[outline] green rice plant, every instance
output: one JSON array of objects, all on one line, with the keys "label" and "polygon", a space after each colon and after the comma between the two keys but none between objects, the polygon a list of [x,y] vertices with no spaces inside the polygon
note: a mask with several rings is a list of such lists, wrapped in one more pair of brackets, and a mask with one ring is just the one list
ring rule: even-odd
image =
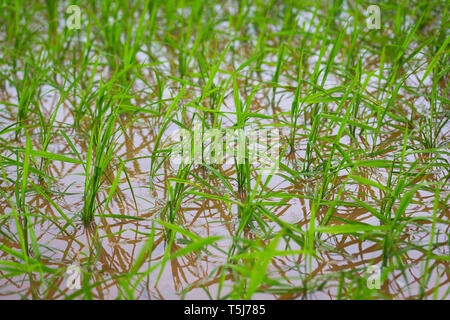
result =
[{"label": "green rice plant", "polygon": [[[34,65],[29,62],[25,63],[24,75],[23,80],[16,80],[16,91],[18,99],[17,109],[18,107],[17,116],[17,121],[16,140],[21,133],[22,128],[29,115],[30,111],[30,107],[39,97],[39,87],[43,78],[48,70],[39,70],[39,66]],[[33,70],[33,67],[37,69],[37,70]]]},{"label": "green rice plant", "polygon": [[[94,117],[90,134],[85,170],[84,206],[81,216],[83,222],[86,226],[93,222],[94,214],[103,202],[98,199],[98,195],[105,180],[104,176],[107,170],[111,170],[112,160],[114,159],[118,145],[117,141],[121,129],[116,126],[118,114],[118,108],[116,103],[120,103],[120,98],[118,99],[111,95],[110,87],[106,85],[101,85],[98,94],[98,99],[95,106]],[[117,173],[116,178],[120,177],[121,168]],[[116,182],[110,189],[115,190]],[[108,203],[112,194],[107,199]]]}]

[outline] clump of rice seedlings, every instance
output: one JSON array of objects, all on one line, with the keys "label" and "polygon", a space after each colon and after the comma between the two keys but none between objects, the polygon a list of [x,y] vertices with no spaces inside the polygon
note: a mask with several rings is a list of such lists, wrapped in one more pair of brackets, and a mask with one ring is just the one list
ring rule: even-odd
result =
[{"label": "clump of rice seedlings", "polygon": [[[104,175],[107,170],[111,166],[117,150],[118,129],[116,125],[118,108],[115,104],[119,101],[109,92],[108,87],[99,86],[98,99],[95,105],[93,121],[91,127],[85,170],[84,206],[81,216],[84,224],[88,225],[93,222],[95,212],[102,203],[98,198],[100,190],[105,178]],[[120,175],[120,171],[116,174]]]},{"label": "clump of rice seedlings", "polygon": [[21,133],[23,126],[29,115],[31,105],[35,102],[38,97],[38,88],[39,88],[41,79],[45,76],[44,72],[39,73],[40,69],[33,71],[33,66],[28,60],[25,64],[22,80],[17,79],[16,86],[16,91],[18,100],[16,140]]}]

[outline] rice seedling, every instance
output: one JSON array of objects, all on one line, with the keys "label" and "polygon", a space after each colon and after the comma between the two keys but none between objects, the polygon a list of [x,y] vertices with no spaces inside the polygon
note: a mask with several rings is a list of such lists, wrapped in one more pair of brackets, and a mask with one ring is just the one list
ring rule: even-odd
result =
[{"label": "rice seedling", "polygon": [[[68,24],[67,2],[14,0],[0,2],[0,297],[19,299],[355,299],[449,299],[449,182],[450,175],[448,73],[449,69],[448,4],[444,1],[377,2],[382,19],[379,28],[368,22],[370,1],[268,1],[132,0],[76,1],[80,14],[80,28]],[[79,270],[80,288],[70,284],[66,271]]]}]

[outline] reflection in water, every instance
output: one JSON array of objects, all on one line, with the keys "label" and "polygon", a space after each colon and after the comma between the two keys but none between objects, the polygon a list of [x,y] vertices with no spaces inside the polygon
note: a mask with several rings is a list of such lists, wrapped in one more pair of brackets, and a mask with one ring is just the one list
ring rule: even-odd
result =
[{"label": "reflection in water", "polygon": [[[79,219],[75,219],[74,226],[61,229],[56,222],[61,218],[52,203],[39,194],[27,194],[27,201],[36,214],[32,219],[44,264],[51,268],[59,268],[60,272],[43,280],[49,284],[45,292],[41,291],[40,275],[13,277],[8,275],[1,280],[1,297],[15,297],[19,294],[30,297],[36,294],[41,298],[60,299],[70,293],[65,284],[65,268],[78,259],[82,268],[95,262],[88,271],[83,269],[84,274],[91,276],[90,283],[96,284],[92,292],[93,298],[101,299],[117,297],[119,276],[128,273],[141,246],[151,232],[152,219],[158,219],[167,198],[166,180],[177,173],[168,161],[159,171],[153,184],[153,194],[149,196],[149,158],[156,135],[148,125],[154,119],[142,117],[127,129],[122,138],[122,146],[117,156],[127,160],[127,171],[133,190],[135,202],[126,178],[121,178],[118,192],[105,213],[145,218],[143,220],[119,219],[103,217],[96,220],[98,224],[87,228],[83,227]],[[363,276],[367,265],[382,265],[382,244],[348,234],[322,234],[320,240],[326,245],[312,264],[312,268],[306,267],[302,255],[275,257],[271,262],[268,272],[290,286],[288,291],[281,288],[268,288],[262,298],[288,299],[305,298],[334,298],[339,294],[336,289],[340,271]],[[219,267],[228,261],[225,253],[216,250],[213,255],[203,255],[201,251],[170,260],[160,277],[158,268],[147,276],[137,288],[136,297],[144,299],[203,298],[216,297],[221,273]],[[184,198],[179,216],[184,227],[202,237],[213,236],[234,237],[239,222],[236,205],[229,208],[223,201],[197,198],[189,194]],[[273,177],[268,190],[272,193],[279,192],[293,196],[284,205],[270,208],[274,215],[305,230],[309,223],[312,193],[316,184],[321,182],[319,174],[287,181],[280,177]],[[55,161],[50,163],[46,172],[53,180],[35,182],[48,189],[52,200],[70,217],[76,217],[82,210],[83,172],[79,165]],[[407,251],[397,263],[403,265],[404,272],[393,272],[381,288],[384,294],[397,298],[412,298],[417,296],[423,265],[427,259],[426,253],[419,251]],[[333,208],[333,222],[338,225],[344,221],[359,221],[371,224],[378,223],[372,214],[364,208],[345,205],[345,200],[354,197],[372,207],[380,207],[384,194],[378,189],[356,184],[347,184],[341,195],[342,204]],[[429,242],[428,224],[419,223],[414,227],[409,224],[397,240],[399,246]],[[407,216],[432,216],[434,193],[418,192],[407,210]],[[429,268],[435,271],[425,295],[433,295],[436,283],[444,290],[449,286],[448,262],[433,260]],[[162,260],[165,250],[164,229],[156,226],[152,256],[141,268]],[[15,225],[4,218],[1,223],[3,245],[20,251],[20,246],[15,237]],[[436,244],[433,250],[436,254],[448,255],[448,225],[439,225]],[[382,182],[388,171],[368,167],[359,169],[358,175]],[[312,294],[305,289],[306,279],[321,279],[331,278],[323,289]],[[55,136],[50,149],[61,154],[71,153],[64,140]],[[194,167],[194,172],[209,182],[212,187],[220,191],[221,181]],[[285,162],[295,170],[303,161],[301,148],[297,155],[289,155]],[[14,197],[14,183],[2,180],[2,188],[9,197]],[[86,140],[71,132],[82,154],[86,153]],[[329,190],[336,193],[348,176],[340,175]],[[10,203],[3,197],[0,206],[4,215],[11,211]],[[223,176],[235,176],[232,166],[223,166]],[[317,215],[321,220],[326,214],[330,205],[323,205]],[[380,139],[394,141],[399,138],[399,133],[393,133]],[[448,220],[449,210],[442,210],[438,219]],[[438,173],[426,175],[429,181],[440,179]],[[219,247],[226,250],[230,242],[219,240]],[[227,274],[225,284],[232,285],[234,276]],[[417,154],[414,160],[426,161],[424,154]],[[35,133],[32,144],[39,145],[39,137]],[[175,253],[180,247],[175,241],[171,250]],[[245,237],[254,237],[253,231],[246,230]],[[1,252],[1,259],[8,259],[6,252]],[[300,249],[289,243],[291,250]],[[14,172],[7,172],[13,180]],[[158,286],[154,286],[159,275]]]},{"label": "reflection in water", "polygon": [[[32,214],[30,222],[34,229],[43,265],[58,271],[21,275],[9,274],[8,268],[0,270],[0,298],[33,297],[59,300],[73,293],[66,288],[66,267],[77,261],[83,270],[83,280],[92,285],[92,299],[116,298],[121,292],[120,282],[133,267],[140,250],[154,231],[152,253],[143,261],[140,270],[146,270],[164,259],[167,246],[166,230],[153,221],[160,218],[168,200],[168,179],[176,177],[178,168],[168,158],[155,172],[151,172],[151,160],[163,116],[140,114],[138,118],[125,112],[119,116],[124,133],[117,139],[120,146],[115,158],[125,161],[127,175],[120,178],[119,187],[102,217],[96,216],[96,224],[86,228],[81,224],[80,213],[83,208],[84,170],[81,165],[57,161],[36,164],[45,168],[46,179],[29,178],[46,193],[27,192],[26,199]],[[425,293],[427,297],[434,296],[436,286],[441,297],[448,289],[450,280],[448,261],[431,259],[423,249],[430,240],[431,223],[424,218],[433,218],[434,190],[416,192],[404,215],[409,218],[418,217],[413,223],[405,223],[402,230],[392,235],[398,250],[404,249],[401,259],[397,256],[387,265],[383,258],[383,244],[380,239],[370,235],[366,238],[352,234],[319,234],[317,241],[317,256],[311,258],[299,253],[275,256],[271,261],[266,272],[278,281],[253,297],[269,299],[345,298],[346,291],[365,283],[364,273],[369,265],[395,267],[380,290],[385,296],[404,299],[418,297],[424,267],[432,271]],[[219,291],[222,297],[237,283],[239,277],[224,266],[229,263],[227,254],[239,227],[240,218],[237,206],[220,200],[200,198],[191,194],[184,194],[176,222],[200,237],[222,236],[208,255],[202,250],[169,260],[161,273],[159,267],[142,277],[133,295],[139,299],[217,298]],[[284,157],[282,162],[291,173],[274,176],[264,191],[270,214],[305,231],[309,228],[315,190],[323,181],[322,170],[325,164],[321,153],[330,149],[331,139],[339,130],[336,124],[323,128],[311,154],[307,154],[308,135],[312,127],[312,110],[303,111],[297,127],[295,149]],[[355,170],[332,163],[338,173],[332,179],[316,216],[320,222],[332,214],[329,224],[336,225],[357,221],[373,225],[381,224],[370,209],[386,206],[386,193],[381,189],[347,181],[351,174],[386,185],[390,167],[360,166]],[[237,81],[241,96],[248,97],[254,84],[262,84],[250,107],[249,112],[262,112],[272,119],[252,119],[256,124],[290,123],[290,108],[295,92],[295,70],[280,77],[286,86],[275,91],[263,82],[270,81],[274,72],[272,64],[262,71],[252,71]],[[403,123],[398,122],[396,132],[390,127],[377,137],[360,133],[358,128],[353,128],[353,134],[344,136],[341,142],[356,152],[362,147],[374,153],[355,156],[360,161],[393,159],[401,149],[404,137]],[[73,129],[74,118],[71,105],[67,102],[59,111],[48,150],[60,154],[73,154],[71,147],[58,131],[63,130],[72,140],[77,151],[86,158],[90,124],[87,118],[78,129]],[[14,167],[7,166],[0,180],[2,191],[7,196],[0,199],[0,238],[3,246],[21,251],[16,227],[11,217],[17,175]],[[208,171],[194,164],[191,172],[211,185],[208,194],[226,195],[237,201],[245,201],[247,195],[239,194],[236,180],[230,180],[234,192],[225,189],[222,181]],[[435,239],[430,253],[449,257],[449,210],[438,210]],[[222,111],[222,128],[230,128],[236,121],[235,109],[232,89],[224,95]],[[24,147],[26,141],[10,132],[2,135],[1,157],[14,157],[13,147]],[[161,68],[169,74],[177,74],[177,54],[168,46],[160,50]],[[239,43],[240,56],[233,54],[225,64],[224,70],[234,70],[253,54],[251,45]],[[449,183],[444,170],[436,167],[417,176],[417,181]],[[171,99],[181,88],[175,80],[167,85],[160,107],[161,114],[167,109]],[[157,89],[135,87],[135,105],[145,105],[147,95],[157,101]],[[106,199],[118,167],[111,165],[106,172],[99,199]],[[40,101],[45,117],[50,118],[58,102],[57,96],[47,97],[43,94]],[[406,154],[405,163],[427,164],[435,155],[423,152]],[[43,143],[39,126],[29,121],[28,133],[37,149]],[[199,113],[192,108],[178,115],[177,120],[189,127]],[[292,240],[283,239],[278,245],[280,249],[303,250],[302,245]],[[234,165],[216,166],[224,177],[237,177]],[[0,116],[3,128],[16,120],[13,108],[7,112]],[[244,229],[242,239],[257,239],[259,235],[257,227]],[[171,246],[172,254],[184,247],[187,240],[179,236]],[[344,86],[343,80],[329,77],[324,88]],[[186,90],[186,96],[193,99],[203,93],[193,85]],[[8,90],[2,90],[2,101],[16,102],[17,98]],[[369,70],[374,69],[379,62],[369,58],[363,62]],[[409,98],[405,89],[398,96],[414,105],[416,97]],[[446,127],[438,138],[441,142],[449,139],[450,129]],[[66,225],[57,208],[73,221],[73,225]],[[147,82],[156,88],[156,80],[150,71]],[[14,260],[4,251],[0,251],[0,260]],[[330,111],[336,111],[338,106],[332,102],[326,106]],[[217,83],[228,80],[226,76],[217,74]],[[281,199],[284,204],[272,206],[269,202]],[[270,229],[279,230],[280,226],[268,221]],[[276,53],[266,57],[266,61],[276,61]],[[267,246],[271,239],[261,239],[261,246]],[[252,188],[258,179],[255,170],[252,181]],[[282,127],[284,137],[289,136],[289,131]],[[368,118],[376,120],[377,114],[368,114]],[[167,133],[177,127],[170,123]],[[310,170],[304,170],[306,161],[310,163]],[[222,280],[226,280],[224,288],[218,288]],[[209,102],[205,99],[202,106],[209,107]],[[417,129],[412,124],[411,135]],[[273,47],[280,46],[274,39]],[[127,218],[114,218],[119,215]]]}]

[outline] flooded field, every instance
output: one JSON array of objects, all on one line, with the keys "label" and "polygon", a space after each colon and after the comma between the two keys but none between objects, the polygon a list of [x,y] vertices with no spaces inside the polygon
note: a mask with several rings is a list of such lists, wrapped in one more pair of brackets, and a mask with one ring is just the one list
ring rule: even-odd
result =
[{"label": "flooded field", "polygon": [[[136,1],[107,0],[77,2],[79,12],[67,1],[3,2],[0,17],[0,299],[450,299],[449,187],[450,172],[449,73],[449,5],[444,1],[379,2],[380,26],[366,1],[305,2],[301,1]],[[252,129],[262,146],[257,157],[251,157]],[[238,133],[225,140],[226,132],[243,132],[243,141]],[[181,130],[191,134],[192,139],[175,135]],[[218,140],[206,137],[210,132],[220,132]],[[181,149],[187,161],[175,161]],[[260,157],[269,155],[270,167]],[[181,145],[191,145],[187,154]],[[267,142],[260,135],[268,131]]]}]

